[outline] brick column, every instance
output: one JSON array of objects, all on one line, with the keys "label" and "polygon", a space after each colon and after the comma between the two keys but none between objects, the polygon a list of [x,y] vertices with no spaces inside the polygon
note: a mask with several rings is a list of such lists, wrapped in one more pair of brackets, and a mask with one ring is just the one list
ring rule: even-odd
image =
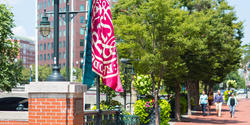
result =
[{"label": "brick column", "polygon": [[28,93],[29,97],[29,125],[83,125],[84,120],[83,113],[83,92],[86,91],[86,86],[79,83],[61,82],[32,82],[31,84],[26,86],[26,89]]}]

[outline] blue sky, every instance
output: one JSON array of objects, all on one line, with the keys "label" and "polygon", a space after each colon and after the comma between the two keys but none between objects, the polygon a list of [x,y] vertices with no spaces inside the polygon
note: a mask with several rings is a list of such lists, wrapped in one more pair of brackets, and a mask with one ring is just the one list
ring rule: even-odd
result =
[{"label": "blue sky", "polygon": [[[35,38],[35,1],[37,0],[0,0],[0,3],[8,3],[8,5],[12,6],[12,12],[13,12],[15,17],[14,18],[16,26],[13,30],[13,32],[17,35],[27,37],[33,39]],[[235,7],[235,10],[237,15],[241,21],[244,21],[244,33],[243,44],[250,44],[250,13],[249,15],[250,9],[250,0],[228,0],[229,4]]]}]

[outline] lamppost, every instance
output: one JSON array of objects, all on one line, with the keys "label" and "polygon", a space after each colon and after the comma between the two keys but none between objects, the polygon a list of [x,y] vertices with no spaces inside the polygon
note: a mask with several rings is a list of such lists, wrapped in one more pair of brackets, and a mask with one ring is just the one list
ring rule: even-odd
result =
[{"label": "lamppost", "polygon": [[[131,65],[132,67],[132,65],[131,61],[133,60],[127,59],[122,58],[121,61],[124,65],[125,63],[125,70],[124,68],[125,78],[125,82],[124,86],[125,90],[124,91],[124,108],[126,111],[126,99],[127,89],[126,91],[127,85],[126,86],[127,82],[127,75],[128,71],[126,70],[131,69],[131,73],[129,74],[134,75],[135,74],[134,71],[133,67],[129,68],[130,67],[126,67],[126,65]],[[131,110],[131,85],[130,87],[130,112]]]},{"label": "lamppost", "polygon": [[32,73],[32,65],[30,65],[30,81],[31,83],[33,79],[32,78],[33,74]]},{"label": "lamppost", "polygon": [[[46,13],[46,10],[44,10],[44,17],[43,15],[42,20],[40,23],[39,30],[41,34],[41,35],[45,37],[49,35],[50,31],[50,23],[48,20],[48,16],[47,18],[46,14],[54,14],[54,52],[53,63],[54,63],[53,67],[53,71],[51,75],[47,78],[47,81],[66,81],[60,73],[59,60],[59,33],[58,35],[59,27],[59,14],[65,14],[65,18],[61,17],[66,23],[66,62],[66,68],[67,76],[66,80],[69,81],[69,21],[78,13],[85,13],[88,11],[70,12],[69,11],[69,0],[66,0],[66,12],[59,12],[59,0],[54,0],[54,12],[52,13]],[[70,14],[73,14],[72,18],[71,16],[70,18]]]}]

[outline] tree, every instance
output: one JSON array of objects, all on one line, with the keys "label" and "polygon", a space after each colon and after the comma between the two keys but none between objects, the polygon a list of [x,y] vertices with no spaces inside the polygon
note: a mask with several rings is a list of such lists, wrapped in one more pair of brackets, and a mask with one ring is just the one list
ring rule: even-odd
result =
[{"label": "tree", "polygon": [[[162,0],[150,0],[146,1],[142,0],[120,0],[113,10],[113,21],[116,34],[116,38],[122,42],[118,44],[118,53],[120,58],[127,57],[133,59],[139,59],[139,62],[134,62],[135,67],[136,71],[142,74],[150,74],[152,80],[153,92],[156,104],[155,103],[156,119],[156,125],[158,125],[159,118],[158,105],[158,97],[160,85],[163,82],[176,84],[178,87],[182,79],[180,79],[186,72],[185,65],[180,57],[185,47],[185,39],[183,39],[183,30],[179,26],[185,19],[186,12],[180,8],[176,8],[176,1],[172,0],[168,1]],[[163,81],[163,78],[167,78],[167,80]],[[178,118],[180,118],[180,113],[178,113]],[[175,111],[180,112],[179,109]],[[175,102],[179,105],[178,101]],[[176,92],[179,93],[178,89]],[[119,47],[124,45],[124,47]],[[176,106],[179,108],[181,106]]]},{"label": "tree", "polygon": [[21,71],[18,62],[15,62],[15,60],[18,54],[19,48],[19,46],[17,42],[12,42],[9,40],[13,34],[11,30],[14,26],[13,19],[13,14],[5,4],[0,4],[0,80],[1,78],[0,85],[0,89],[4,91],[9,91],[12,89],[11,88],[15,87],[18,81],[21,80]]},{"label": "tree", "polygon": [[238,85],[234,88],[245,88],[245,82],[244,78],[243,78],[239,75],[238,71],[234,71],[228,74],[223,82],[225,84],[226,84],[228,80],[234,80],[237,84]]}]

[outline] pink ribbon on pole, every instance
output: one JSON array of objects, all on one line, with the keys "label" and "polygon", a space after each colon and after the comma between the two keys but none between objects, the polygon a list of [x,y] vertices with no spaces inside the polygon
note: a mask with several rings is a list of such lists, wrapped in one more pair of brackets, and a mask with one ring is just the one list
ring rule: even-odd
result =
[{"label": "pink ribbon on pole", "polygon": [[109,0],[93,0],[92,7],[92,16],[91,20],[92,22],[91,31],[91,35],[92,41],[91,39],[92,49],[92,70],[96,73],[102,78],[103,84],[104,84],[110,87],[114,90],[118,92],[123,92],[123,90],[119,74],[119,66],[118,61],[117,52],[115,44],[115,40],[112,21],[111,11],[109,3]]}]

